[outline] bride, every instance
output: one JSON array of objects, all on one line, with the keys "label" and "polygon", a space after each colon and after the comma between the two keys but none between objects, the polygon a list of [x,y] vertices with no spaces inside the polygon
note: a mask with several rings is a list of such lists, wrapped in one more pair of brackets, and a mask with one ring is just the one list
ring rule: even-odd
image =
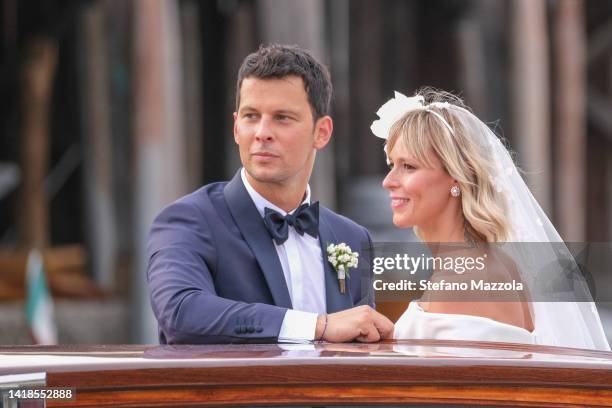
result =
[{"label": "bride", "polygon": [[[395,325],[394,338],[472,340],[552,345],[592,349],[610,350],[597,312],[582,274],[570,274],[561,266],[575,263],[554,227],[528,189],[512,160],[508,151],[490,128],[476,117],[457,97],[447,93],[428,89],[410,98],[396,92],[395,98],[384,104],[377,113],[380,118],[372,124],[372,133],[386,140],[385,149],[390,170],[382,184],[390,193],[394,225],[400,228],[413,227],[418,237],[425,242],[434,256],[457,257],[486,257],[488,261],[485,270],[461,274],[442,270],[434,270],[430,282],[465,282],[484,278],[493,281],[519,280],[525,284],[527,290],[512,289],[504,292],[503,299],[478,298],[465,294],[465,299],[442,298],[426,290],[421,298],[412,302]],[[558,287],[565,289],[559,296]]]}]

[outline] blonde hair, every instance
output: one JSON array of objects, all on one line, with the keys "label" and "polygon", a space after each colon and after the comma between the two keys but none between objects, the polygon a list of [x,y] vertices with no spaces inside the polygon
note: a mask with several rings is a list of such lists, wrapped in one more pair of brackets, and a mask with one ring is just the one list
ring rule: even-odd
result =
[{"label": "blonde hair", "polygon": [[[488,142],[482,135],[482,126],[489,128],[472,114],[459,98],[449,93],[428,88],[417,92],[425,98],[426,103],[447,102],[451,105],[435,104],[424,109],[410,110],[392,126],[387,143],[387,152],[391,151],[396,143],[401,139],[411,156],[425,167],[434,168],[429,151],[434,152],[447,173],[456,180],[461,190],[461,206],[466,225],[466,233],[482,241],[489,242],[502,242],[508,240],[511,234],[510,225],[506,217],[508,213],[508,204],[504,195],[498,192],[492,178],[496,174],[495,165],[492,161]],[[430,111],[440,114],[453,129],[453,134],[439,118]]]}]

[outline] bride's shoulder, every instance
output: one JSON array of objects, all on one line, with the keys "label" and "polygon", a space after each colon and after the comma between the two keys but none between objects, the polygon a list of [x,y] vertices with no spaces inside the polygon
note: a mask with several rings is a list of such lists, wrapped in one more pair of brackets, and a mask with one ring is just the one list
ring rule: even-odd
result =
[{"label": "bride's shoulder", "polygon": [[[425,293],[420,304],[424,311],[434,313],[459,314],[488,318],[500,322],[520,327],[532,331],[533,327],[530,308],[526,298],[520,290],[506,290],[502,297],[496,292],[494,297],[489,297],[473,292],[465,295],[474,301],[449,302],[441,301],[427,301],[428,297]],[[478,281],[482,280],[500,287],[520,279],[516,263],[505,252],[495,245],[482,245],[465,251],[467,256],[484,259],[484,269],[455,276],[453,280],[468,281]]]},{"label": "bride's shoulder", "polygon": [[488,281],[510,281],[519,279],[518,267],[515,261],[497,244],[486,244],[475,249],[476,253],[475,255],[482,257],[484,267],[481,272]]}]

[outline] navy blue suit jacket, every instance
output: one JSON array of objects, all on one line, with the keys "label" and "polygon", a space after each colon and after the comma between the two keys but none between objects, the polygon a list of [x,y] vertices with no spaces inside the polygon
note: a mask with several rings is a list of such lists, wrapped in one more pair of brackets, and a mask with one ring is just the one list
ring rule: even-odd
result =
[{"label": "navy blue suit jacket", "polygon": [[[276,342],[285,313],[292,305],[280,262],[272,240],[255,205],[245,189],[239,171],[231,181],[209,184],[169,205],[153,221],[148,243],[148,285],[152,307],[159,324],[159,339],[162,344],[236,343],[243,342]],[[344,242],[363,256],[362,249],[372,247],[368,231],[360,225],[321,206],[319,219],[319,229],[325,278],[327,312],[331,313],[350,308],[359,304],[374,304],[370,285],[361,283],[369,274],[366,260],[360,258],[359,268],[351,271],[345,295],[340,293],[336,272],[327,260],[326,244]]]}]

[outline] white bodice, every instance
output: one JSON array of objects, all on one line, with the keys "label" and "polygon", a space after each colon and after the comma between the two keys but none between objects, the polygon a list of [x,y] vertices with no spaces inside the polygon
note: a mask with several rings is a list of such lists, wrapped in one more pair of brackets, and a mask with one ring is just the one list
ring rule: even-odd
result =
[{"label": "white bodice", "polygon": [[395,324],[394,339],[427,339],[450,340],[482,341],[536,344],[536,335],[522,328],[484,317],[461,314],[433,313],[424,311],[416,301],[412,301],[407,309]]}]

